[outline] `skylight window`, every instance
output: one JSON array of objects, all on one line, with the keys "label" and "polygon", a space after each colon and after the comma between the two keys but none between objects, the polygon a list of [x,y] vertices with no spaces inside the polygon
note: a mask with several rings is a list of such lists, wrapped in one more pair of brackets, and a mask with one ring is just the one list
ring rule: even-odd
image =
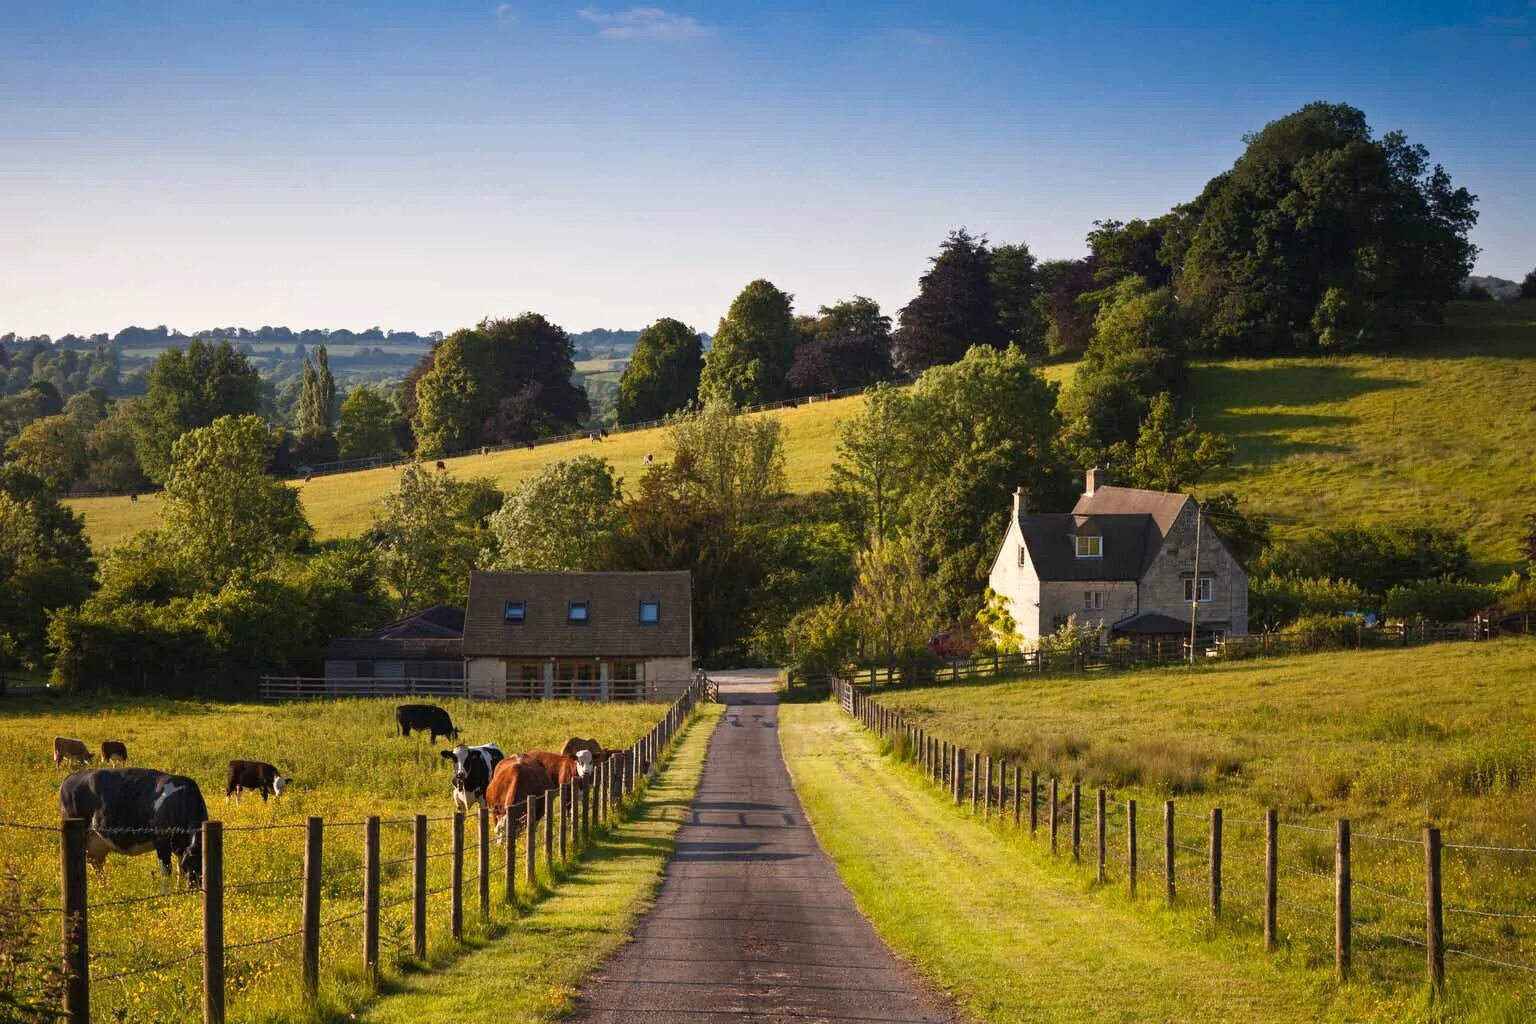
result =
[{"label": "skylight window", "polygon": [[589,620],[589,601],[570,601],[568,607],[568,623],[573,624],[586,624]]},{"label": "skylight window", "polygon": [[510,624],[523,624],[526,617],[526,602],[519,600],[507,600],[505,604],[505,623]]},{"label": "skylight window", "polygon": [[1099,536],[1076,536],[1076,557],[1081,558],[1101,558],[1103,555],[1102,546],[1103,537]]},{"label": "skylight window", "polygon": [[642,600],[639,604],[639,623],[643,625],[659,625],[660,613],[660,602],[653,600]]}]

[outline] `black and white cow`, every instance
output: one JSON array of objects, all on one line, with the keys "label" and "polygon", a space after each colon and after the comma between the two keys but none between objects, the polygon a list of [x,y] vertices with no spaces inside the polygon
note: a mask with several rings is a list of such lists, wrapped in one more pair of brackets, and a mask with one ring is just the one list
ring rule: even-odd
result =
[{"label": "black and white cow", "polygon": [[61,811],[64,818],[82,818],[88,822],[87,860],[100,870],[109,852],[132,856],[155,851],[164,876],[169,881],[172,857],[176,856],[181,874],[194,886],[201,884],[201,827],[208,817],[205,801],[195,781],[187,777],[145,768],[85,769],[65,777],[59,792]]},{"label": "black and white cow", "polygon": [[413,730],[429,732],[434,743],[439,735],[454,739],[458,738],[459,733],[447,711],[440,706],[425,704],[406,704],[397,706],[397,723],[403,736],[409,736]]},{"label": "black and white cow", "polygon": [[485,798],[485,793],[498,763],[505,757],[498,745],[490,744],[472,747],[460,744],[452,749],[441,752],[442,757],[454,762],[452,785],[455,808],[466,814]]}]

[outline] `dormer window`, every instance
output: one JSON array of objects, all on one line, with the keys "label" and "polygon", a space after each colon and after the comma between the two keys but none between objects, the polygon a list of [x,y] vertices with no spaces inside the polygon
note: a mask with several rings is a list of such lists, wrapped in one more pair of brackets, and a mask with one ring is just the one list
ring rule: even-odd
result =
[{"label": "dormer window", "polygon": [[585,625],[589,620],[589,601],[571,601],[568,605],[568,624]]},{"label": "dormer window", "polygon": [[639,604],[639,625],[658,625],[660,616],[660,602],[655,600],[642,600]]},{"label": "dormer window", "polygon": [[1077,558],[1103,558],[1103,536],[1079,536],[1075,538]]},{"label": "dormer window", "polygon": [[519,600],[507,600],[504,606],[504,620],[506,624],[515,625],[520,625],[525,622],[526,614],[526,602]]}]

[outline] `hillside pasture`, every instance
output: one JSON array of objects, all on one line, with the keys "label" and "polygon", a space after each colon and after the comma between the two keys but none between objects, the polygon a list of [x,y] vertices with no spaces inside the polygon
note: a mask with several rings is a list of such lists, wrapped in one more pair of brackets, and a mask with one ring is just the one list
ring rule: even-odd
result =
[{"label": "hillside pasture", "polygon": [[[315,814],[326,818],[322,920],[344,917],[359,908],[364,817],[381,814],[382,900],[387,904],[410,893],[410,863],[411,830],[408,821],[419,812],[440,819],[453,813],[448,762],[439,756],[448,743],[397,735],[392,700],[360,700],[272,705],[199,703],[190,701],[17,698],[0,702],[0,760],[10,776],[0,795],[0,822],[51,827],[59,823],[58,784],[73,768],[52,765],[52,736],[80,738],[95,750],[104,738],[125,741],[131,764],[185,774],[198,781],[212,817],[225,822],[226,934],[231,1020],[276,1022],[314,1019],[301,1011],[296,937],[236,951],[234,947],[298,929],[305,819]],[[104,872],[90,878],[93,1007],[99,1019],[134,1024],[198,1019],[200,963],[195,959],[110,982],[108,976],[188,955],[198,949],[200,901],[180,886],[162,900],[158,862],[152,853],[132,858],[109,856]],[[664,705],[572,702],[475,703],[443,700],[468,743],[497,742],[504,750],[557,749],[571,735],[593,736],[611,747],[629,746],[665,711]],[[58,906],[58,832],[0,827],[0,862],[23,905]],[[334,1019],[368,994],[370,988],[357,967],[362,921],[355,918],[326,929],[322,937],[322,1019]],[[239,804],[224,802],[225,766],[233,757],[271,761],[294,781],[283,797],[265,802],[248,792]],[[397,971],[410,956],[409,904],[387,908],[381,922],[382,959]],[[451,957],[446,893],[429,898],[429,962]],[[32,917],[44,957],[56,950],[58,917],[45,913]],[[466,885],[466,933],[473,943],[486,938],[473,909],[474,884]],[[451,822],[436,820],[429,825],[429,848],[439,852],[450,847]],[[438,855],[429,861],[429,891],[449,884],[449,859]],[[476,871],[473,822],[466,835],[466,879]]]}]

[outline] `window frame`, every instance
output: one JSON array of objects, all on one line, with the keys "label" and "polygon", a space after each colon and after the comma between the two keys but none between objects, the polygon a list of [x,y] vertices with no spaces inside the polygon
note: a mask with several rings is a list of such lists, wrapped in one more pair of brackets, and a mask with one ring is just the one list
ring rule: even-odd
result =
[{"label": "window frame", "polygon": [[[1076,557],[1080,559],[1103,559],[1103,535],[1074,535]],[[1085,552],[1085,541],[1089,550]]]},{"label": "window frame", "polygon": [[1193,577],[1184,577],[1185,603],[1197,604],[1202,603],[1211,603],[1213,599],[1213,577],[1209,576]]},{"label": "window frame", "polygon": [[[661,613],[661,603],[659,599],[640,599],[638,613],[638,624],[642,626],[653,627],[660,625]],[[646,608],[649,606],[654,608],[654,618],[646,619]]]},{"label": "window frame", "polygon": [[[527,614],[527,600],[505,600],[504,605],[504,625],[525,625]],[[519,614],[514,618],[512,614],[515,606]]]},{"label": "window frame", "polygon": [[[567,624],[584,626],[590,623],[591,613],[590,600],[568,600]],[[578,607],[581,615],[576,614]]]},{"label": "window frame", "polygon": [[1106,603],[1106,592],[1099,590],[1084,590],[1084,596],[1083,609],[1087,611],[1100,611],[1104,610]]}]

